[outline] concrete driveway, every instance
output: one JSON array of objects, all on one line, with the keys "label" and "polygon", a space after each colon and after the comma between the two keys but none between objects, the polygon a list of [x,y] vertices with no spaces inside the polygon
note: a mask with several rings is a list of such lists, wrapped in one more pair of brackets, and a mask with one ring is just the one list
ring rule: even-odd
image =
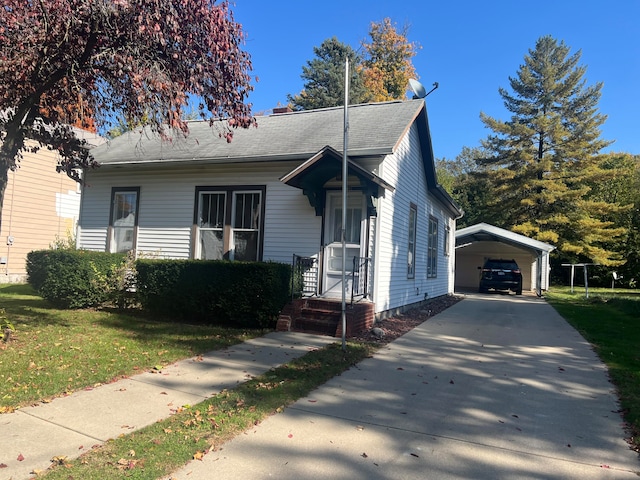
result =
[{"label": "concrete driveway", "polygon": [[606,369],[585,341],[543,299],[495,294],[467,294],[465,299],[384,348],[376,354],[252,430],[169,477],[188,480],[216,478],[235,479],[307,479],[312,478],[367,479],[638,479],[640,468],[638,457],[627,445],[615,393],[608,380]]}]

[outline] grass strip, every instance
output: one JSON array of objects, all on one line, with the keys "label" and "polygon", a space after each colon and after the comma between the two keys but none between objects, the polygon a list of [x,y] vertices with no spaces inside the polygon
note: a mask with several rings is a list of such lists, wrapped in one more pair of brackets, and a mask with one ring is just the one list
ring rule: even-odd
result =
[{"label": "grass strip", "polygon": [[640,291],[631,291],[604,289],[590,289],[590,297],[587,299],[583,291],[570,292],[569,288],[553,287],[546,296],[548,302],[588,341],[592,344],[599,357],[607,366],[611,380],[617,389],[624,418],[629,427],[631,435],[630,441],[637,451],[640,451]]},{"label": "grass strip", "polygon": [[61,458],[53,459],[52,468],[38,474],[46,476],[47,480],[64,479],[102,480],[106,478],[113,479],[156,479],[168,475],[191,460],[200,458],[242,432],[258,424],[271,415],[282,412],[285,407],[372,354],[377,347],[366,343],[348,343],[346,351],[342,351],[341,345],[335,344],[310,352],[301,357],[252,379],[231,390],[226,390],[203,402],[192,406],[183,406],[171,417],[130,434],[112,440],[72,461]]}]

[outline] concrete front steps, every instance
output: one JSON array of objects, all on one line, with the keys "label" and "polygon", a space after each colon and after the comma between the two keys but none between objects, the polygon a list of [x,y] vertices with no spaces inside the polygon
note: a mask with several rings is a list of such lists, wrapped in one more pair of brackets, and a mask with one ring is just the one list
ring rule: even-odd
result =
[{"label": "concrete front steps", "polygon": [[[277,325],[277,331],[291,331],[338,337],[342,337],[342,304],[340,300],[327,298],[306,297],[294,300],[285,306],[280,313]],[[356,335],[361,332],[372,328],[374,321],[374,304],[366,301],[346,305],[346,336],[348,337]]]}]

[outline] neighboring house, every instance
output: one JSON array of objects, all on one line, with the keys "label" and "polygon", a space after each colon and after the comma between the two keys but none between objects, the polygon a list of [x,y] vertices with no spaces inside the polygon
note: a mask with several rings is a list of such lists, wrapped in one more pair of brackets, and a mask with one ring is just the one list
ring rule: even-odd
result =
[{"label": "neighboring house", "polygon": [[549,255],[556,247],[486,223],[480,223],[475,225],[457,230],[455,234],[456,250],[455,288],[461,290],[478,290],[480,275],[479,269],[487,258],[515,259],[521,269],[523,280],[523,291],[535,291],[539,294],[548,289],[550,270]]},{"label": "neighboring house", "polygon": [[[80,199],[80,188],[77,183],[65,175],[55,171],[58,159],[57,153],[44,147],[36,153],[25,152],[17,170],[8,172],[8,181],[4,199],[0,229],[0,283],[26,282],[26,256],[31,250],[46,249],[58,240],[67,240],[75,236],[76,223],[79,215]],[[92,133],[78,130],[77,133],[87,140],[91,146],[101,143],[101,138]]]},{"label": "neighboring house", "polygon": [[[189,137],[177,136],[166,142],[146,131],[130,132],[92,151],[101,168],[87,171],[78,231],[78,246],[87,250],[134,251],[160,258],[254,260],[292,263],[293,255],[304,257],[302,264],[309,268],[305,291],[318,297],[342,297],[342,251],[341,246],[342,200],[343,107],[309,111],[280,113],[257,118],[258,128],[237,129],[230,144],[220,137],[224,123],[189,122]],[[425,103],[421,100],[349,106],[347,227],[346,232],[349,297],[353,286],[379,317],[427,299],[454,292],[454,234],[461,211],[437,182]],[[352,259],[357,258],[356,284],[352,286]]]}]

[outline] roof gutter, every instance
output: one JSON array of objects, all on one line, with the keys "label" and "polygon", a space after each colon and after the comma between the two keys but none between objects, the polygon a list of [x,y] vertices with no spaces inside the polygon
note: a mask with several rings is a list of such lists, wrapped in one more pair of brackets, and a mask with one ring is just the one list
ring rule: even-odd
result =
[{"label": "roof gutter", "polygon": [[[183,158],[135,159],[101,162],[99,158],[95,158],[103,166],[146,165],[156,165],[179,164],[189,163],[194,164],[232,164],[241,163],[270,162],[307,160],[318,152],[298,152],[289,154],[273,155],[268,154],[255,156],[194,158]],[[380,157],[393,153],[392,149],[388,148],[382,149],[356,149],[348,151],[348,156],[353,158],[362,157]]]}]

